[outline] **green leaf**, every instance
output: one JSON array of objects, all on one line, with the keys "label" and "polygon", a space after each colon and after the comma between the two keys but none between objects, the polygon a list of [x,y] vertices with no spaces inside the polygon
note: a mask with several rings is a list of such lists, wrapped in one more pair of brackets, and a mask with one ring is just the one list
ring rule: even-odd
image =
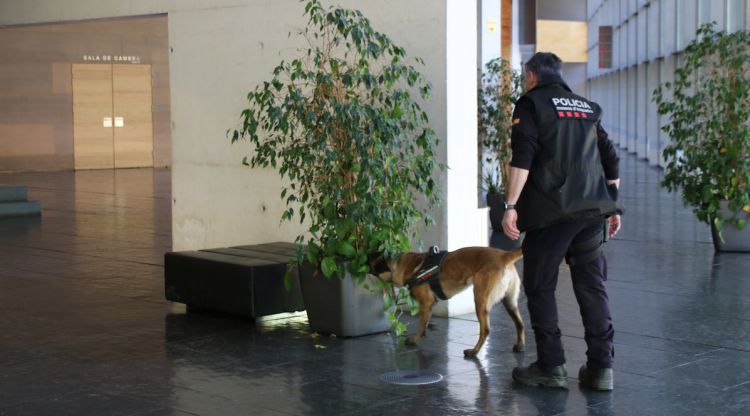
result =
[{"label": "green leaf", "polygon": [[724,240],[722,234],[724,222],[724,220],[717,216],[715,217],[714,218],[714,224],[717,233],[720,238],[721,242],[724,243]]},{"label": "green leaf", "polygon": [[407,329],[405,324],[401,322],[396,321],[395,325],[393,328],[394,331],[396,336],[401,336],[405,334]]},{"label": "green leaf", "polygon": [[326,278],[330,278],[334,273],[338,271],[338,267],[335,261],[332,257],[324,257],[321,263],[321,270],[323,274]]},{"label": "green leaf", "polygon": [[348,242],[344,241],[340,241],[337,248],[337,253],[345,257],[349,258],[353,256],[356,252],[355,248]]}]

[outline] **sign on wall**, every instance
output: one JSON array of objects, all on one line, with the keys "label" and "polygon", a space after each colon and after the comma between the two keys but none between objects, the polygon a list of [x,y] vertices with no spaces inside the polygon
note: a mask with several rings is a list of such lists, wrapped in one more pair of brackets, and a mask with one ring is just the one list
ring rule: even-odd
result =
[{"label": "sign on wall", "polygon": [[140,56],[134,55],[118,55],[98,54],[94,55],[84,54],[83,57],[83,61],[88,62],[97,62],[120,63],[125,63],[140,64],[141,60]]}]

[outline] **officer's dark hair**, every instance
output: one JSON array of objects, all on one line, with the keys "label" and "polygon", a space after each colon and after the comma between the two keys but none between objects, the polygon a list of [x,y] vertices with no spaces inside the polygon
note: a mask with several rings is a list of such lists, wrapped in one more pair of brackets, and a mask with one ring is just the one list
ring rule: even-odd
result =
[{"label": "officer's dark hair", "polygon": [[542,79],[551,76],[561,76],[562,60],[553,53],[547,52],[536,52],[525,64],[525,69],[535,74],[538,78]]}]

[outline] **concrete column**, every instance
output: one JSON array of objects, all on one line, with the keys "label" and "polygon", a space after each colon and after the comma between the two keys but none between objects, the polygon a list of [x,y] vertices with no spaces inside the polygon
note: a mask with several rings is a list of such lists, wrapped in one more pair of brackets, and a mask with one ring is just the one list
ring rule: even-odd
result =
[{"label": "concrete column", "polygon": [[[486,212],[477,208],[476,195],[478,185],[476,152],[477,146],[476,105],[477,99],[476,60],[476,12],[476,3],[459,0],[447,0],[446,15],[446,111],[447,133],[446,138],[448,171],[447,176],[446,206],[447,210],[447,250],[454,250],[465,246],[487,245],[486,231],[482,234],[482,226],[486,230],[487,224],[483,219]],[[450,316],[474,311],[472,291],[468,290],[446,302],[442,302],[434,309],[437,315]]]}]

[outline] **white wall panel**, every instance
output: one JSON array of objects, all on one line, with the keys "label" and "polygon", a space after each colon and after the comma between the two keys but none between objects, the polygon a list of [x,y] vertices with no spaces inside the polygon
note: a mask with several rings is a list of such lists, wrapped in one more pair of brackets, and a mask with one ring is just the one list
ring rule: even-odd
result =
[{"label": "white wall panel", "polygon": [[714,22],[716,22],[719,30],[726,30],[726,0],[698,0],[698,20],[699,24]]},{"label": "white wall panel", "polygon": [[613,1],[618,4],[619,4],[619,13],[618,20],[621,22],[625,22],[623,21],[627,20],[630,15],[629,11],[628,10],[628,6],[629,0],[618,0],[620,1],[611,0]]},{"label": "white wall panel", "polygon": [[659,161],[660,145],[660,118],[657,106],[653,99],[653,92],[657,87],[660,81],[660,72],[661,60],[655,60],[647,63],[647,83],[645,91],[646,99],[646,109],[645,114],[646,134],[648,143],[647,156],[648,160],[651,165],[657,165]]},{"label": "white wall panel", "polygon": [[637,119],[636,115],[637,107],[637,100],[638,96],[637,91],[637,67],[631,67],[627,69],[626,97],[627,95],[626,122],[627,150],[634,153],[637,153]]},{"label": "white wall panel", "polygon": [[647,158],[648,154],[648,137],[646,128],[647,126],[647,111],[648,105],[647,82],[648,75],[647,72],[647,64],[643,63],[637,66],[636,75],[636,85],[635,90],[636,94],[635,111],[635,127],[634,127],[636,142],[636,152],[639,157]]},{"label": "white wall panel", "polygon": [[628,21],[627,28],[627,55],[626,64],[629,66],[637,64],[637,19],[633,17]]},{"label": "white wall panel", "polygon": [[613,68],[621,68],[624,61],[622,55],[625,49],[623,46],[623,33],[622,26],[617,27],[613,26],[612,58],[612,64]]},{"label": "white wall panel", "polygon": [[676,0],[659,0],[660,8],[660,37],[662,44],[662,56],[675,52],[677,49],[677,23]]},{"label": "white wall panel", "polygon": [[604,0],[590,0],[588,1],[587,2],[587,16],[589,20],[590,20],[593,15],[599,10],[600,10],[600,6],[604,3]]},{"label": "white wall panel", "polygon": [[745,14],[744,12],[746,0],[727,0],[727,7],[726,11],[727,17],[727,31],[731,32],[741,30],[744,28],[744,22]]},{"label": "white wall panel", "polygon": [[608,131],[612,129],[616,124],[618,113],[620,98],[619,94],[617,73],[614,72],[607,75],[606,90],[609,100],[609,108],[605,116],[605,120]]},{"label": "white wall panel", "polygon": [[[665,57],[661,64],[660,73],[660,78],[662,83],[674,81],[674,73],[676,66],[676,55],[670,55]],[[665,163],[661,153],[665,147],[669,144],[670,140],[669,136],[665,133],[661,131],[659,147],[660,148],[659,155],[659,165],[664,167]],[[669,121],[667,117],[660,117],[660,127],[662,127]],[[671,94],[667,93],[664,97],[670,100]]]},{"label": "white wall panel", "polygon": [[682,49],[694,38],[697,27],[697,7],[698,5],[697,0],[679,0],[678,6],[679,20],[679,28],[678,49]]},{"label": "white wall panel", "polygon": [[661,0],[653,0],[645,10],[647,14],[647,31],[646,29],[647,37],[647,59],[652,60],[659,57],[662,49],[663,39],[661,35],[660,14],[660,6]]},{"label": "white wall panel", "polygon": [[[648,31],[647,8],[643,8],[637,15],[636,20],[636,29],[635,33],[636,43],[636,64],[643,62],[647,59],[648,45],[647,47]],[[649,40],[652,42],[657,41],[658,38]]]}]

